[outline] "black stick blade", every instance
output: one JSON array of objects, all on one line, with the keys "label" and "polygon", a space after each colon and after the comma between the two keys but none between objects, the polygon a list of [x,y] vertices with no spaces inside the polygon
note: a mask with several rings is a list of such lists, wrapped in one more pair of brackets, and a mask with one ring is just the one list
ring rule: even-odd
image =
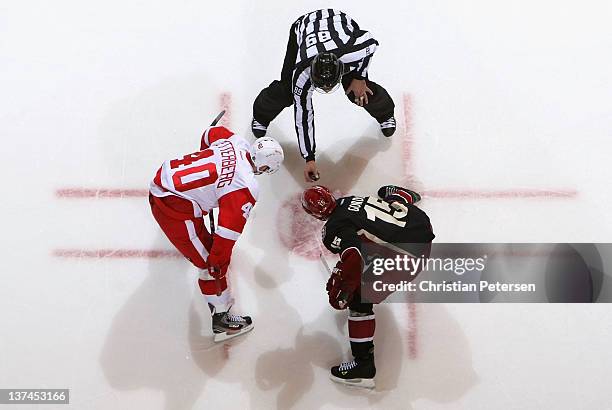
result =
[{"label": "black stick blade", "polygon": [[221,119],[224,115],[226,111],[224,110],[222,110],[212,122],[211,125],[211,127],[217,125],[217,124]]}]

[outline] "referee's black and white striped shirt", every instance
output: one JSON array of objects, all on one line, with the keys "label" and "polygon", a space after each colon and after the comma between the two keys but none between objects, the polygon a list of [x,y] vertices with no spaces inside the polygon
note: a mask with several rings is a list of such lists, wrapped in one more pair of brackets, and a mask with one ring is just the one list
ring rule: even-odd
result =
[{"label": "referee's black and white striped shirt", "polygon": [[316,147],[315,138],[314,113],[312,102],[312,95],[314,87],[310,79],[310,63],[315,55],[321,52],[328,51],[333,52],[344,64],[344,74],[355,70],[358,78],[366,78],[371,57],[375,51],[378,43],[369,32],[360,29],[357,23],[343,12],[332,9],[322,9],[302,16],[296,20],[293,26],[299,45],[293,77],[293,86],[295,125],[300,151],[305,160],[314,160]]}]

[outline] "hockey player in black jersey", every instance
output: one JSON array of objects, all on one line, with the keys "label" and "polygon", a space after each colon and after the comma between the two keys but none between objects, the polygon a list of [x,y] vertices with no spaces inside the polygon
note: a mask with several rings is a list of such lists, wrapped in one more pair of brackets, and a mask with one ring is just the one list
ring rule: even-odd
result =
[{"label": "hockey player in black jersey", "polygon": [[334,269],[326,287],[331,305],[336,309],[349,309],[348,328],[353,361],[334,366],[331,370],[331,380],[350,385],[370,388],[374,387],[374,378],[376,371],[374,360],[374,340],[375,318],[372,303],[361,300],[361,279],[364,263],[362,255],[362,242],[367,241],[382,244],[392,244],[428,255],[430,244],[434,237],[429,218],[426,213],[414,205],[421,198],[416,192],[396,186],[388,185],[379,189],[378,197],[370,196],[363,197],[347,196],[336,200],[328,189],[322,186],[314,186],[305,190],[301,198],[302,206],[306,212],[319,219],[327,221],[322,231],[324,246],[333,253],[340,255],[340,260]]},{"label": "hockey player in black jersey", "polygon": [[306,161],[304,176],[307,182],[318,180],[319,175],[315,161],[315,132],[312,94],[315,89],[324,93],[330,93],[342,85],[350,101],[366,110],[379,124],[384,135],[389,137],[395,132],[394,103],[385,89],[368,78],[368,70],[371,59],[377,48],[378,43],[369,32],[362,30],[354,20],[343,12],[332,9],[323,9],[306,14],[298,18],[291,27],[280,80],[276,80],[260,92],[253,104],[252,132],[257,138],[265,136],[269,124],[284,108],[294,105],[295,125],[300,152]]}]

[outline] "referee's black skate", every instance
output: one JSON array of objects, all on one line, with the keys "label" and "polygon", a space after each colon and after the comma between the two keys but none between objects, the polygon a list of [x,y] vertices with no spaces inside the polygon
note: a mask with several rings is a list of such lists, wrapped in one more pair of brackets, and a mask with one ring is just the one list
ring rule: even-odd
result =
[{"label": "referee's black skate", "polygon": [[253,135],[257,138],[260,138],[265,136],[267,132],[267,126],[262,124],[259,122],[254,118],[253,117],[251,127]]},{"label": "referee's black skate", "polygon": [[241,316],[232,314],[228,312],[214,313],[214,307],[209,304],[212,313],[212,324],[214,336],[214,342],[221,342],[244,334],[252,330],[253,328],[252,320],[250,316]]},{"label": "referee's black skate", "polygon": [[331,372],[330,379],[335,382],[354,387],[367,388],[375,388],[375,383],[374,378],[376,374],[376,371],[373,354],[365,358],[357,358],[353,361],[340,364],[331,368]]},{"label": "referee's black skate", "polygon": [[381,131],[385,137],[390,137],[395,133],[396,127],[396,121],[394,117],[395,116],[393,116],[388,119],[378,124],[380,124]]}]

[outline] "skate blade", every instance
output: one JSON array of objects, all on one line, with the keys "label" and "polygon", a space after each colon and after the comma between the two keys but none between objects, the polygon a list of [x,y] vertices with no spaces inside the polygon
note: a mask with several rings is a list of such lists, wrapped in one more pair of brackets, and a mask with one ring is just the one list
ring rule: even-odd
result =
[{"label": "skate blade", "polygon": [[220,333],[215,333],[213,339],[215,343],[217,343],[225,341],[250,332],[255,327],[252,325],[249,326],[244,328],[239,331],[230,333],[226,332]]},{"label": "skate blade", "polygon": [[364,378],[358,379],[344,379],[336,377],[337,376],[330,375],[330,379],[335,382],[341,384],[351,387],[358,388],[371,389],[375,389],[375,383],[374,379],[368,379]]}]

